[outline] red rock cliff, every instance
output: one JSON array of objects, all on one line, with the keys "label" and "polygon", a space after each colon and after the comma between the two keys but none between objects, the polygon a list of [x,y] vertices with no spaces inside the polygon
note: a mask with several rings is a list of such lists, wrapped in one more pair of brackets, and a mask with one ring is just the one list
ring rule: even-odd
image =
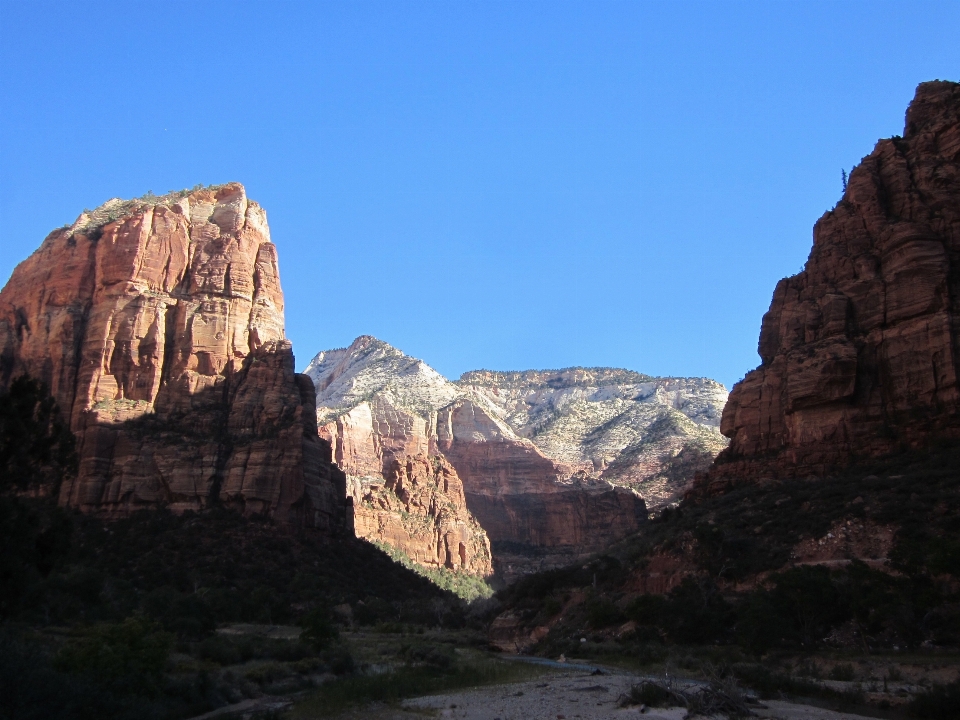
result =
[{"label": "red rock cliff", "polygon": [[462,484],[454,468],[442,457],[418,455],[389,459],[384,484],[367,482],[351,478],[349,485],[355,502],[354,522],[357,536],[392,546],[420,565],[487,576],[493,573],[490,543],[484,530],[467,508]]},{"label": "red rock cliff", "polygon": [[60,502],[109,515],[122,515],[142,507],[164,504],[176,510],[200,509],[216,499],[249,512],[265,513],[290,526],[314,526],[334,533],[344,524],[344,477],[330,462],[330,447],[317,437],[313,384],[308,377],[295,375],[292,347],[284,338],[283,301],[276,254],[262,207],[247,199],[243,186],[235,184],[132,201],[113,200],[49,235],[39,249],[18,266],[0,294],[0,387],[25,372],[46,382],[79,438],[80,469],[76,480],[63,486]]},{"label": "red rock cliff", "polygon": [[613,486],[599,479],[561,481],[558,465],[543,455],[531,441],[517,437],[471,400],[458,400],[440,411],[437,420],[438,445],[443,454],[454,466],[463,479],[467,505],[493,540],[545,549],[557,553],[564,549],[576,556],[598,551],[636,530],[647,518],[645,502],[632,490]]},{"label": "red rock cliff", "polygon": [[851,174],[842,201],[815,224],[813,249],[803,272],[780,281],[762,325],[758,349],[763,363],[734,387],[723,413],[721,431],[732,440],[710,471],[708,483],[720,488],[732,479],[769,474],[819,473],[861,457],[880,456],[901,447],[921,447],[936,437],[960,437],[960,396],[957,379],[960,354],[960,84],[949,82],[921,83],[906,115],[905,136],[881,141]]}]

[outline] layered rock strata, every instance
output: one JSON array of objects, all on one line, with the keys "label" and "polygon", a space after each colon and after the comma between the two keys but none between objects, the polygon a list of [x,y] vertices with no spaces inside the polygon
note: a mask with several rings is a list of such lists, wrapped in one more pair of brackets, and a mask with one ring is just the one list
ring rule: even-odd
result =
[{"label": "layered rock strata", "polygon": [[856,460],[880,456],[905,447],[925,447],[938,438],[960,437],[960,393],[957,380],[960,355],[960,84],[940,81],[920,84],[907,112],[904,136],[880,141],[851,173],[842,200],[815,224],[813,247],[803,273],[779,281],[763,322],[758,346],[762,363],[734,387],[723,413],[721,431],[731,440],[702,485],[719,490],[735,479],[768,475],[821,474]]},{"label": "layered rock strata", "polygon": [[[724,443],[716,428],[726,392],[720,384],[705,379],[655,378],[620,370],[586,369],[516,373],[473,372],[453,384],[424,363],[366,335],[347,348],[319,353],[306,371],[316,383],[320,434],[331,442],[336,460],[351,478],[358,515],[371,503],[366,486],[385,493],[393,466],[414,457],[437,458],[449,463],[462,481],[466,506],[492,540],[498,567],[506,576],[534,568],[552,566],[600,549],[640,527],[647,509],[637,490],[650,493],[661,504],[674,500],[696,470],[707,466]],[[434,548],[425,546],[419,553],[429,557]]]},{"label": "layered rock strata", "polygon": [[6,387],[12,378],[24,372],[47,383],[79,439],[80,469],[76,479],[62,486],[62,503],[107,515],[125,515],[139,508],[165,505],[175,510],[200,509],[217,500],[250,513],[265,513],[292,527],[310,526],[337,533],[345,524],[345,478],[331,463],[330,446],[317,436],[314,388],[309,378],[295,374],[292,347],[284,337],[283,298],[279,280],[277,250],[271,242],[265,211],[236,183],[132,201],[113,200],[49,235],[38,250],[18,266],[0,294],[0,385]]},{"label": "layered rock strata", "polygon": [[674,503],[697,471],[706,469],[726,444],[718,429],[727,391],[720,383],[706,378],[660,378],[615,368],[572,368],[553,371],[494,372],[476,371],[465,373],[456,384],[467,397],[480,399],[520,437],[529,439],[542,454],[554,461],[563,479],[599,479],[638,491],[652,510]]},{"label": "layered rock strata", "polygon": [[487,535],[467,508],[462,484],[453,467],[441,457],[420,455],[392,459],[386,471],[385,483],[363,482],[356,478],[351,479],[349,490],[354,501],[354,525],[357,536],[388,545],[400,551],[416,563],[429,568],[442,568],[486,577],[493,573],[490,545]]}]

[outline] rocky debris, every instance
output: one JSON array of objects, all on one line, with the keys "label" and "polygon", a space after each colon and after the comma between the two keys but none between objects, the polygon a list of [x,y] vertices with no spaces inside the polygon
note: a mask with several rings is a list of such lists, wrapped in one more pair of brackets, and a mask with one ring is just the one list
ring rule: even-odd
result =
[{"label": "rocky debris", "polygon": [[291,344],[284,339],[283,303],[276,248],[271,242],[265,211],[247,198],[242,184],[232,184],[130,201],[113,200],[49,235],[38,250],[18,266],[0,294],[0,387],[24,372],[47,383],[79,439],[80,470],[75,480],[63,485],[60,502],[113,517],[160,504],[179,510],[200,509],[218,500],[249,513],[264,513],[289,526],[310,526],[337,533],[345,523],[345,478],[330,462],[330,447],[316,435],[314,389],[309,378],[296,375]]},{"label": "rocky debris", "polygon": [[[391,467],[413,457],[443,457],[462,480],[467,506],[491,539],[504,575],[565,564],[575,557],[598,550],[636,529],[648,511],[640,495],[653,497],[654,507],[674,501],[698,469],[706,468],[725,443],[717,429],[726,392],[721,384],[706,379],[655,378],[624,370],[601,368],[513,373],[471,372],[452,383],[422,362],[370,336],[362,336],[348,348],[319,352],[306,371],[316,383],[320,435],[331,442],[335,459],[350,477],[384,489]],[[369,501],[358,497],[358,516]],[[429,557],[434,548],[423,547],[421,553]]]},{"label": "rocky debris", "polygon": [[791,565],[813,564],[830,566],[849,563],[852,559],[856,559],[876,569],[886,569],[893,546],[895,532],[893,527],[855,517],[851,519],[837,521],[830,529],[819,537],[808,538],[795,545],[790,557]]},{"label": "rocky debris", "polygon": [[957,378],[960,355],[960,83],[935,81],[921,84],[907,112],[904,136],[880,141],[851,173],[842,200],[815,224],[813,248],[803,272],[778,282],[770,308],[763,319],[758,347],[762,363],[734,387],[723,413],[721,432],[732,440],[700,487],[718,492],[736,480],[771,475],[825,474],[828,469],[905,448],[926,448],[939,438],[960,437],[960,393]]}]

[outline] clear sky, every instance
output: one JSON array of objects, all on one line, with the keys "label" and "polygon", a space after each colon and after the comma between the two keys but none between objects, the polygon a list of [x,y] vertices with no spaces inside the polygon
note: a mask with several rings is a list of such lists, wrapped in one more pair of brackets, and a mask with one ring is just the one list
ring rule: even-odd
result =
[{"label": "clear sky", "polygon": [[288,329],[301,369],[318,350],[348,345],[359,334],[374,334],[453,377],[472,368],[515,369],[606,365],[661,375],[710,376],[730,385],[757,364],[757,333],[777,279],[800,271],[810,249],[812,224],[841,197],[841,177],[883,137],[902,133],[904,111],[919,81],[960,78],[960,2],[587,2],[533,1],[249,2],[54,2],[0,0],[0,275],[4,280],[50,231],[108,199],[238,179],[266,209],[279,251]]}]

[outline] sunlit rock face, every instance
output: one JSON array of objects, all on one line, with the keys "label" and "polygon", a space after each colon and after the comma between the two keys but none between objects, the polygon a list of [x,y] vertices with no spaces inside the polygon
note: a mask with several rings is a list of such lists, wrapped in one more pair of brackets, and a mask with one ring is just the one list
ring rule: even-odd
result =
[{"label": "sunlit rock face", "polygon": [[438,452],[436,438],[436,409],[456,397],[456,389],[433,369],[374,338],[363,335],[348,348],[318,353],[305,371],[317,387],[317,414],[321,437],[330,442],[335,460],[348,475],[348,491],[353,503],[356,536],[388,544],[427,568],[442,568],[484,576],[492,574],[490,543],[487,534],[467,507],[463,486],[455,468]]},{"label": "sunlit rock face", "polygon": [[733,482],[766,475],[823,474],[833,468],[907,447],[924,447],[938,438],[960,436],[960,397],[957,380],[960,351],[960,84],[948,82],[921,83],[907,111],[904,136],[880,141],[852,172],[841,202],[815,224],[813,247],[803,273],[779,281],[761,328],[758,350],[763,363],[734,387],[723,413],[721,431],[732,440],[702,485],[719,491]]},{"label": "sunlit rock face", "polygon": [[276,246],[272,245],[264,209],[247,198],[243,185],[234,184],[130,201],[113,200],[49,235],[34,254],[18,266],[0,295],[0,385],[25,372],[46,382],[79,438],[80,468],[77,478],[62,487],[61,502],[106,515],[123,515],[142,507],[165,505],[175,510],[200,509],[217,500],[248,512],[269,514],[287,525],[339,532],[345,521],[345,478],[330,464],[330,447],[316,436],[313,383],[295,373],[291,344],[284,338],[283,303]]},{"label": "sunlit rock face", "polygon": [[386,469],[384,483],[364,482],[352,477],[348,487],[354,502],[354,525],[357,536],[388,545],[400,551],[416,563],[429,568],[464,572],[485,577],[493,573],[489,538],[475,518],[467,509],[462,483],[451,465],[441,456],[408,455],[392,461]]},{"label": "sunlit rock face", "polygon": [[[363,336],[347,348],[320,352],[306,370],[316,385],[320,435],[331,442],[335,459],[349,476],[358,518],[375,501],[385,505],[392,469],[414,458],[433,458],[448,464],[461,481],[467,509],[492,542],[494,559],[505,576],[562,563],[600,549],[636,530],[648,514],[642,493],[648,493],[657,507],[676,500],[696,471],[705,468],[725,443],[717,429],[726,392],[722,385],[706,379],[659,378],[613,369],[576,369],[514,373],[471,372],[452,383],[424,363],[372,337]],[[430,557],[433,545],[415,552]]]},{"label": "sunlit rock face", "polygon": [[659,378],[616,368],[569,368],[565,370],[509,372],[476,371],[465,373],[457,384],[462,392],[521,438],[529,440],[540,453],[551,460],[562,480],[602,481],[636,490],[652,510],[675,502],[698,470],[706,469],[727,443],[717,430],[728,391],[719,383],[706,378]]}]

